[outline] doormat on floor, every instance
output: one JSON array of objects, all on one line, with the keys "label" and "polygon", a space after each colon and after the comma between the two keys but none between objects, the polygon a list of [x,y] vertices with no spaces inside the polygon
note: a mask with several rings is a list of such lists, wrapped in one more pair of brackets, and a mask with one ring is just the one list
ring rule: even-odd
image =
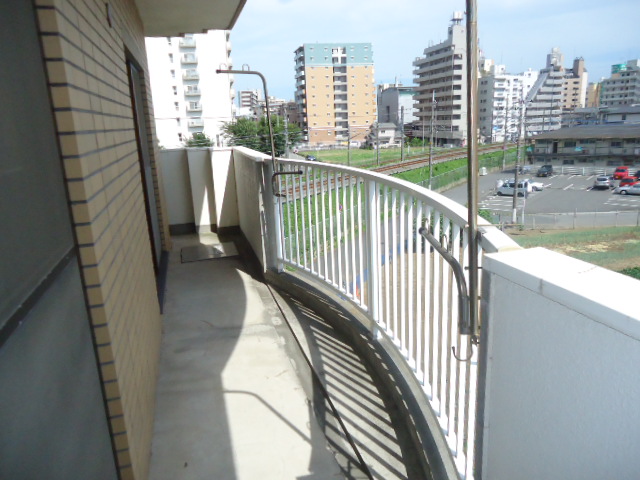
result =
[{"label": "doormat on floor", "polygon": [[184,263],[222,258],[224,258],[238,255],[238,251],[233,242],[226,242],[222,243],[209,245],[200,245],[185,247],[181,248],[181,262]]}]

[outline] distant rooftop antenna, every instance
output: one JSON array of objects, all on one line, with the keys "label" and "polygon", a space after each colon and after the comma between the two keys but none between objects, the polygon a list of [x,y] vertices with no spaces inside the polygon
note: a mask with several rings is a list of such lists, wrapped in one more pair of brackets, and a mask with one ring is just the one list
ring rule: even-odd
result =
[{"label": "distant rooftop antenna", "polygon": [[463,17],[463,12],[459,11],[454,11],[456,12],[453,12],[452,18],[451,20],[452,24],[457,25],[461,24]]}]

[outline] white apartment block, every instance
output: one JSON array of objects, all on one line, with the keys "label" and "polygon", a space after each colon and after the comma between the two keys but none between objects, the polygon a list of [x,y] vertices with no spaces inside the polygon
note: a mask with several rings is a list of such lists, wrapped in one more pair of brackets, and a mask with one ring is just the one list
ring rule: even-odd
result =
[{"label": "white apartment block", "polygon": [[628,60],[625,64],[612,65],[612,77],[601,81],[600,102],[601,106],[613,107],[633,105],[640,103],[640,59]]},{"label": "white apartment block", "polygon": [[[465,145],[467,135],[467,103],[466,30],[462,23],[463,12],[454,12],[448,31],[448,39],[424,50],[424,57],[419,57],[413,62],[414,68],[415,97],[417,121],[414,125],[415,135],[430,135],[432,124],[436,143],[443,144]],[[435,97],[435,106],[432,102]],[[432,107],[434,111],[432,120]]]},{"label": "white apartment block", "polygon": [[414,101],[415,87],[408,87],[396,84],[392,85],[378,85],[378,123],[392,123],[399,127],[401,123],[407,125],[415,122],[418,118],[415,114],[416,110]]},{"label": "white apartment block", "polygon": [[538,72],[531,70],[515,75],[506,73],[506,67],[502,65],[491,65],[488,71],[485,71],[479,81],[479,92],[478,96],[479,112],[479,125],[481,138],[485,143],[503,142],[505,139],[510,142],[516,141],[518,137],[518,127],[520,123],[520,108],[522,101],[533,86],[538,76]]},{"label": "white apartment block", "polygon": [[216,74],[216,69],[232,68],[229,32],[221,30],[211,30],[202,34],[188,34],[183,37],[146,38],[146,44],[157,136],[160,145],[166,148],[180,147],[193,133],[201,132],[212,138],[215,146],[226,146],[221,129],[224,122],[233,120],[235,93],[233,89],[233,76],[228,74]]}]

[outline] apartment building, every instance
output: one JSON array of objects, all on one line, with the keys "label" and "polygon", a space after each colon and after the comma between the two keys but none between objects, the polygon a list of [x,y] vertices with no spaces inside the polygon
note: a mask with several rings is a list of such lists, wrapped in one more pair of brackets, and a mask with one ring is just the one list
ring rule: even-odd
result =
[{"label": "apartment building", "polygon": [[407,125],[411,124],[417,120],[414,97],[416,92],[414,87],[398,85],[385,85],[378,86],[378,123],[392,123],[399,127],[401,123]]},{"label": "apartment building", "polygon": [[2,48],[0,54],[2,64],[21,66],[0,79],[3,93],[3,153],[0,163],[0,220],[3,226],[0,283],[0,479],[67,479],[146,480],[149,474],[159,356],[162,331],[161,307],[167,252],[171,246],[157,151],[144,36],[173,37],[182,32],[232,28],[245,2],[212,0],[205,9],[192,9],[183,2],[148,3],[131,0],[66,0],[0,1],[0,28],[20,48]]},{"label": "apartment building", "polygon": [[537,80],[527,96],[525,101],[526,111],[526,118],[525,122],[527,135],[536,135],[542,132],[559,129],[562,123],[563,111],[567,112],[579,106],[584,106],[586,102],[587,72],[584,66],[584,61],[581,57],[574,60],[572,69],[564,69],[564,56],[557,46],[547,56],[546,67],[541,70]]},{"label": "apartment building", "polygon": [[585,63],[583,57],[579,57],[574,60],[572,68],[565,70],[563,89],[563,105],[562,103],[563,112],[570,112],[577,108],[583,108],[586,106],[588,82],[588,73],[585,67]]},{"label": "apartment building", "polygon": [[600,105],[604,106],[613,107],[629,105],[640,103],[640,59],[628,60],[625,64],[612,65],[611,78],[602,80],[601,84],[600,101]]},{"label": "apartment building", "polygon": [[[225,141],[221,131],[223,123],[233,120],[235,93],[233,89],[233,75],[215,73],[221,65],[231,68],[231,53],[230,32],[220,30],[212,30],[202,34],[186,34],[181,37],[147,38],[146,42],[152,94],[154,98],[154,112],[158,141],[163,147],[170,148],[179,146],[194,133],[201,132],[211,137],[215,146],[225,146]],[[229,91],[229,96],[215,97],[214,92]]]},{"label": "apartment building", "polygon": [[585,108],[589,108],[600,107],[601,82],[592,82],[587,85],[586,94]]},{"label": "apartment building", "polygon": [[242,90],[238,92],[238,98],[239,108],[255,108],[260,100],[260,95],[258,90]]},{"label": "apartment building", "polygon": [[478,96],[479,112],[479,125],[481,137],[486,143],[504,142],[506,135],[506,140],[512,142],[518,139],[518,127],[520,123],[520,108],[522,101],[528,94],[538,77],[538,72],[531,70],[515,75],[506,73],[506,67],[502,65],[494,65],[489,62],[479,81],[479,92]]},{"label": "apartment building", "polygon": [[[448,36],[446,40],[424,50],[423,57],[416,58],[414,62],[414,79],[416,94],[414,98],[416,102],[416,114],[418,118],[416,134],[430,135],[432,124],[438,144],[464,145],[467,137],[466,127],[467,103],[466,30],[462,23],[463,16],[462,12],[454,12],[448,31]],[[432,123],[432,108],[434,117]]]},{"label": "apartment building", "polygon": [[294,51],[296,90],[295,99],[301,118],[301,128],[307,132],[307,140],[310,145],[360,143],[364,141],[371,125],[377,120],[377,110],[372,47],[370,43],[315,43],[304,44]]}]

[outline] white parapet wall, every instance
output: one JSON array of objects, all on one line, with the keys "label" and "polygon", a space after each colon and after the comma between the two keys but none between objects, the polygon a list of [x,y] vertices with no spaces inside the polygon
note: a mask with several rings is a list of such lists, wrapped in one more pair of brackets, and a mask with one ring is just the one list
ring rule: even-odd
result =
[{"label": "white parapet wall", "polygon": [[538,479],[640,479],[640,310],[635,300],[640,291],[640,281],[542,248],[486,254],[483,263],[483,340],[486,344],[486,370],[484,407],[479,414],[482,425],[482,478],[489,480]]}]

